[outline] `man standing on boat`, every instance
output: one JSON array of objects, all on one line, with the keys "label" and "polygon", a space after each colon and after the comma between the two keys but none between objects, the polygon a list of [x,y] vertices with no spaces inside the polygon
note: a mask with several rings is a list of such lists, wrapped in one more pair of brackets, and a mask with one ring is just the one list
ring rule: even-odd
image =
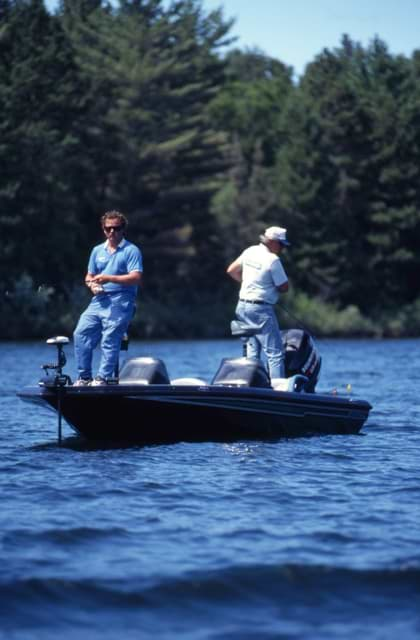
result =
[{"label": "man standing on boat", "polygon": [[248,324],[260,327],[260,332],[248,340],[247,347],[247,357],[259,359],[262,351],[266,354],[271,379],[285,377],[284,355],[281,334],[274,308],[280,294],[288,292],[288,279],[279,256],[284,248],[290,245],[287,239],[287,229],[277,226],[273,226],[266,229],[264,234],[260,236],[260,244],[249,247],[243,251],[241,255],[228,266],[227,272],[230,277],[241,283],[238,303],[236,309],[236,315],[239,320]]},{"label": "man standing on boat", "polygon": [[[142,255],[139,248],[124,238],[128,222],[125,216],[117,211],[108,211],[101,218],[102,229],[107,241],[93,248],[89,260],[85,282],[93,295],[91,302],[80,318],[74,333],[74,348],[79,378],[74,384],[78,386],[107,384],[108,380],[114,377],[118,363],[121,341],[134,314],[137,291],[142,279],[143,266]],[[92,363],[93,351],[101,340],[102,353],[97,377],[92,381]]]}]

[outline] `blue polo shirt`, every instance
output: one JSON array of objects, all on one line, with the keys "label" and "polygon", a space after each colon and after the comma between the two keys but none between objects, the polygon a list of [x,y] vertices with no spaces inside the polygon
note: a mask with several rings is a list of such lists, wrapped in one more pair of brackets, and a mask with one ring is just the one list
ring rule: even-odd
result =
[{"label": "blue polo shirt", "polygon": [[[143,264],[141,251],[137,246],[125,239],[123,239],[119,244],[115,252],[111,253],[108,249],[108,242],[102,243],[93,248],[89,259],[88,268],[88,273],[94,274],[125,275],[133,271],[143,272]],[[137,294],[138,287],[134,285],[127,286],[116,283],[105,283],[103,286],[106,293],[126,293],[133,299]]]}]

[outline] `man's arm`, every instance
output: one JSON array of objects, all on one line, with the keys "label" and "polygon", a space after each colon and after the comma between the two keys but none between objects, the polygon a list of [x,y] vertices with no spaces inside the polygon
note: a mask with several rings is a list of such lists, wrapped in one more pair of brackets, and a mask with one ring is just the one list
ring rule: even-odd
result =
[{"label": "man's arm", "polygon": [[95,284],[115,283],[120,284],[127,286],[140,285],[142,278],[142,272],[138,271],[132,271],[127,274],[119,275],[100,274],[96,275],[88,274],[88,276],[91,275],[91,281]]},{"label": "man's arm", "polygon": [[242,266],[241,262],[239,258],[238,258],[232,262],[228,267],[226,271],[229,276],[234,280],[238,282],[242,282]]},{"label": "man's arm", "polygon": [[281,293],[285,293],[287,292],[289,288],[289,284],[287,280],[286,282],[281,285],[277,287],[277,290]]}]

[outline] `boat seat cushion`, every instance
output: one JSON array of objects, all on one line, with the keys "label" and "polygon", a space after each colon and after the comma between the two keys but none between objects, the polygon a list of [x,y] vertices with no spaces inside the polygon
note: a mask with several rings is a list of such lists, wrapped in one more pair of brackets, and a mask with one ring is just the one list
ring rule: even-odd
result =
[{"label": "boat seat cushion", "polygon": [[297,374],[288,378],[273,378],[271,381],[271,385],[274,390],[279,391],[299,391],[303,390],[305,385],[308,381],[308,377],[301,375]]},{"label": "boat seat cushion", "polygon": [[183,378],[179,378],[171,380],[171,385],[182,386],[207,386],[208,384],[206,381],[199,378],[189,377],[185,377]]}]

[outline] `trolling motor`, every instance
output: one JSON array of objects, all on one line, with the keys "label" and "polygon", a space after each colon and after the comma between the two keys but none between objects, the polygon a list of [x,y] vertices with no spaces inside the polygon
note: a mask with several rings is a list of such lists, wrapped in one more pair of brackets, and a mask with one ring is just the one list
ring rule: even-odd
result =
[{"label": "trolling motor", "polygon": [[[72,384],[71,378],[62,371],[66,363],[66,357],[64,351],[64,345],[69,343],[69,338],[62,336],[57,336],[46,340],[47,345],[55,345],[57,348],[57,363],[47,363],[41,366],[45,372],[45,377],[40,380],[39,385],[54,388],[57,390],[57,403],[58,425],[58,444],[61,445],[62,439],[62,402],[64,386]],[[55,376],[49,376],[49,372],[50,370],[54,372]]]},{"label": "trolling motor", "polygon": [[[64,345],[69,344],[70,340],[64,336],[56,336],[46,340],[46,344],[57,346],[57,362],[53,363],[47,363],[41,366],[45,370],[45,375],[39,382],[39,386],[56,387],[62,387],[68,385],[72,385],[72,381],[70,377],[62,371],[67,361],[64,351]],[[123,351],[127,351],[129,344],[129,338],[127,333],[124,333],[121,341],[120,350]],[[115,370],[115,382],[118,382],[119,370],[119,362],[117,362]],[[53,377],[48,374],[50,370],[56,373]]]},{"label": "trolling motor", "polygon": [[[70,376],[63,374],[62,370],[67,361],[64,351],[64,346],[70,342],[68,337],[62,336],[58,336],[47,339],[46,342],[49,345],[55,345],[57,348],[57,363],[47,363],[41,366],[44,370],[46,376],[39,381],[40,386],[57,387],[61,387],[72,384]],[[53,377],[48,374],[50,370],[56,373]]]}]

